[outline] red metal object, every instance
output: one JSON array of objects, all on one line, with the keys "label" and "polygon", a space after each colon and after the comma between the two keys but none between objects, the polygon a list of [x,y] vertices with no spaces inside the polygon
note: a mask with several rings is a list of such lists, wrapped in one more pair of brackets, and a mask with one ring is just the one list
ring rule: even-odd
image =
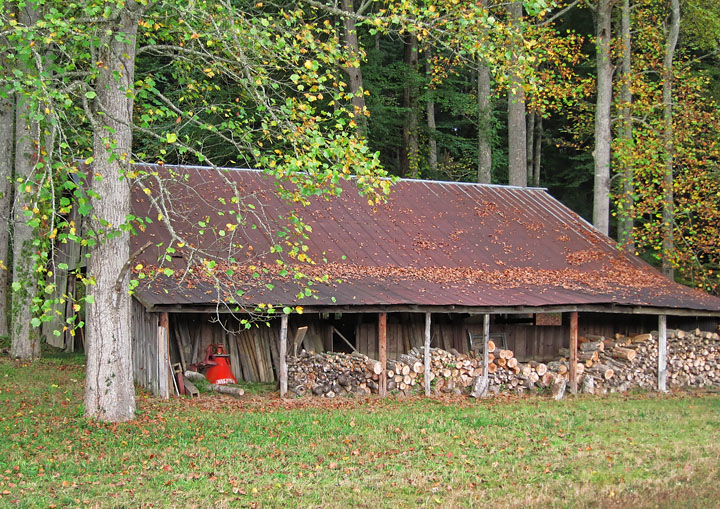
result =
[{"label": "red metal object", "polygon": [[206,351],[206,359],[199,364],[207,369],[205,375],[210,383],[222,385],[225,384],[236,384],[237,381],[232,372],[229,362],[229,357],[223,345],[217,344],[210,344]]}]

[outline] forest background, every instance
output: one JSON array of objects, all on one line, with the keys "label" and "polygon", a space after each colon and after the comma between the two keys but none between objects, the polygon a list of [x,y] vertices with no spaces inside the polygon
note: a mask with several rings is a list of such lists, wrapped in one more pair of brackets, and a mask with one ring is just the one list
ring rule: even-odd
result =
[{"label": "forest background", "polygon": [[[130,185],[148,186],[159,178],[131,162],[260,168],[291,186],[284,197],[303,204],[310,196],[337,194],[339,181],[352,175],[371,203],[391,191],[389,176],[547,187],[551,193],[620,243],[680,281],[717,294],[720,247],[720,171],[719,61],[720,4],[719,0],[607,0],[478,2],[417,0],[181,1],[126,0],[104,1],[0,0],[0,216],[7,225],[0,228],[0,303],[0,334],[11,337],[11,355],[28,360],[39,356],[41,336],[84,327],[87,344],[86,414],[112,420],[132,418],[134,407],[129,361],[130,291],[134,284],[128,236],[151,220],[171,226],[172,207],[160,200],[153,218],[130,215]],[[291,216],[273,248],[280,264],[303,260],[306,226]],[[220,236],[258,225],[240,190],[234,190],[237,212]],[[58,256],[75,244],[87,255],[87,268],[68,266]],[[75,294],[59,290],[58,282],[70,274],[79,281]],[[189,245],[177,234],[164,256]],[[209,273],[218,264],[193,248]],[[68,318],[57,310],[69,302],[76,314]]]}]

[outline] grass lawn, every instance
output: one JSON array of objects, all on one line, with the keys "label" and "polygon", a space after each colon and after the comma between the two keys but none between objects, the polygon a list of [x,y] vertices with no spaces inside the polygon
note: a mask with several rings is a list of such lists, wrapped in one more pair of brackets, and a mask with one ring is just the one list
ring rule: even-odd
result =
[{"label": "grass lawn", "polygon": [[477,403],[466,398],[438,399],[355,399],[280,401],[275,394],[247,396],[242,400],[206,395],[192,401],[178,398],[165,402],[139,393],[137,420],[110,426],[82,418],[83,358],[55,356],[27,366],[0,358],[0,507],[407,507],[413,505],[447,507],[511,506],[690,507],[720,507],[720,396],[711,393],[639,394],[573,398],[559,403],[545,397],[502,397]]}]

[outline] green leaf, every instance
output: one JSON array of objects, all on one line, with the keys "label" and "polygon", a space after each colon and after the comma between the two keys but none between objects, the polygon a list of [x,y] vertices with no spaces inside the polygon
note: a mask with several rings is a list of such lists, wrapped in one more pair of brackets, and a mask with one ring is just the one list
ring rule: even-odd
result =
[{"label": "green leaf", "polygon": [[94,296],[92,295],[86,295],[85,300],[85,302],[89,304],[93,304],[95,302],[94,300]]},{"label": "green leaf", "polygon": [[89,99],[93,99],[98,95],[93,91],[89,91],[85,93],[85,97]]},{"label": "green leaf", "polygon": [[167,142],[171,144],[176,142],[177,140],[177,134],[173,133],[168,133],[167,132],[166,137]]},{"label": "green leaf", "polygon": [[41,323],[42,323],[40,319],[36,317],[35,317],[31,319],[31,325],[34,327],[40,327]]}]

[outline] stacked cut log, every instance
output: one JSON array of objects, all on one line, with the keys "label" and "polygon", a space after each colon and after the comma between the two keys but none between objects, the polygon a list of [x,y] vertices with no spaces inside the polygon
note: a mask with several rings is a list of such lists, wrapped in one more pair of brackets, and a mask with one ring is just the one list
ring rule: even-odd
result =
[{"label": "stacked cut log", "polygon": [[[651,389],[657,386],[657,332],[627,337],[620,335],[610,338],[589,335],[578,339],[577,387],[597,393],[624,391],[631,388]],[[308,394],[329,397],[350,394],[364,395],[377,393],[383,370],[380,362],[358,353],[308,353],[304,351],[298,357],[288,358],[288,389],[299,395]],[[667,378],[669,386],[703,386],[720,384],[720,335],[712,332],[668,330]],[[509,390],[520,393],[530,389],[550,389],[562,380],[570,382],[569,350],[561,348],[558,358],[548,363],[532,361],[523,364],[515,358],[512,351],[498,348],[490,341],[489,346],[488,385],[491,391]],[[471,387],[475,378],[482,375],[483,357],[430,348],[430,382],[433,393],[462,393]],[[423,348],[412,348],[409,352],[386,362],[387,392],[399,394],[424,393],[424,369]]]},{"label": "stacked cut log", "polygon": [[720,334],[713,332],[696,331],[687,332],[679,330],[668,331],[668,383],[672,386],[701,386],[720,385]]},{"label": "stacked cut log", "polygon": [[[382,369],[380,362],[358,353],[349,354],[335,353],[310,353],[303,351],[299,356],[288,358],[288,389],[298,395],[310,394],[332,398],[350,393],[362,395],[377,393]],[[475,378],[482,375],[483,358],[431,347],[430,354],[430,382],[433,392],[460,393],[471,386]],[[520,364],[511,350],[497,349],[491,341],[488,348],[489,354],[488,379],[490,387],[495,393],[501,385],[522,390],[536,385],[544,387],[552,382],[546,365],[541,363]],[[397,360],[387,360],[386,371],[388,393],[408,394],[425,391],[424,362],[424,348],[413,348],[406,354],[400,355]]]},{"label": "stacked cut log", "polygon": [[[657,386],[658,338],[657,331],[631,336],[616,334],[613,339],[600,336],[588,336],[579,338],[578,357],[578,384],[586,376],[593,377],[594,392],[609,392],[624,391],[631,388],[652,389]],[[720,336],[715,332],[668,330],[667,353],[667,380],[669,386],[689,386],[699,387],[720,384]],[[553,374],[569,379],[568,349],[560,349],[561,357],[548,364]]]}]

